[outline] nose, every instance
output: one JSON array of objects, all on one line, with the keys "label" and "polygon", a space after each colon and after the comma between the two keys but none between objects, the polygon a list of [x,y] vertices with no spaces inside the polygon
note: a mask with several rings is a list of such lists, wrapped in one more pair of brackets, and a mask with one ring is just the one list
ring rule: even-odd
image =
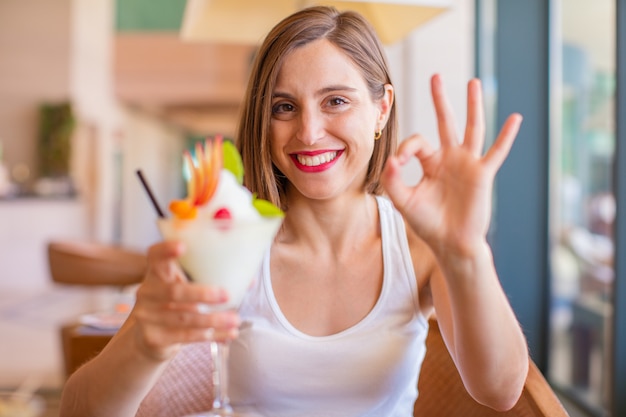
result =
[{"label": "nose", "polygon": [[313,145],[324,136],[324,121],[323,116],[314,110],[308,109],[303,109],[299,115],[298,122],[297,139],[307,145]]}]

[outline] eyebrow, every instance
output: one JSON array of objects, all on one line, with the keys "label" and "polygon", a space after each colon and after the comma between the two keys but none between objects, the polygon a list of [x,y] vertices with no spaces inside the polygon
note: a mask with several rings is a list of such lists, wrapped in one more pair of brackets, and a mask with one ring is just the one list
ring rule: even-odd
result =
[{"label": "eyebrow", "polygon": [[[358,89],[350,87],[343,85],[332,85],[323,88],[317,91],[315,95],[322,95],[333,92],[340,91],[354,92]],[[294,99],[293,95],[285,92],[277,91],[272,94],[272,98],[283,98]]]}]

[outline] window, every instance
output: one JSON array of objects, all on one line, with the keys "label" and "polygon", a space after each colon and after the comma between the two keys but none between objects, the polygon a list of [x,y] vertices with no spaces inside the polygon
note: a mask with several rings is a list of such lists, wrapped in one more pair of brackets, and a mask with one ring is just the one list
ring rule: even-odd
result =
[{"label": "window", "polygon": [[558,391],[578,404],[590,416],[626,416],[626,253],[626,92],[626,1],[604,0],[528,0],[521,2],[489,0],[476,0],[477,73],[494,87],[493,114],[487,113],[498,127],[511,112],[518,111],[524,115],[524,122],[512,152],[498,174],[494,191],[494,215],[490,237],[495,261],[503,286],[528,338],[531,356]]},{"label": "window", "polygon": [[551,58],[553,103],[555,107],[551,115],[549,221],[551,281],[548,379],[596,415],[603,415],[609,409],[611,372],[610,357],[613,283],[615,279],[613,263],[615,249],[613,233],[616,209],[612,178],[615,144],[615,38],[615,0],[567,0],[554,3],[552,36],[555,40]]}]

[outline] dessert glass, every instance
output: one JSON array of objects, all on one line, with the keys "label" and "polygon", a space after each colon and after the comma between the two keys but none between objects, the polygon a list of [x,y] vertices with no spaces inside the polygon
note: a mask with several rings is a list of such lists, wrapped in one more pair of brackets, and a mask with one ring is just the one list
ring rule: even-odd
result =
[{"label": "dessert glass", "polygon": [[[158,227],[165,240],[174,240],[183,242],[187,249],[179,259],[181,266],[192,282],[197,284],[225,288],[229,294],[229,302],[218,305],[206,306],[209,311],[228,309],[237,309],[255,277],[259,275],[262,261],[282,223],[283,217],[261,217],[255,220],[223,220],[199,217],[191,220],[185,220],[173,218],[161,218],[157,220]],[[200,417],[235,416],[240,417],[249,416],[234,411],[230,405],[227,391],[228,379],[227,371],[228,343],[211,341],[211,354],[213,362],[213,409],[193,416]]]}]

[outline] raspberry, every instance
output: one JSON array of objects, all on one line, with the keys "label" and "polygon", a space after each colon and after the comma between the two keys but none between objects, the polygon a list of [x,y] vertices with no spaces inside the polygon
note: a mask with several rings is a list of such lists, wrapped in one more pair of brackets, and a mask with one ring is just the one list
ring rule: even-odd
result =
[{"label": "raspberry", "polygon": [[227,208],[224,207],[219,209],[214,213],[213,218],[216,219],[221,219],[228,220],[232,218],[232,216],[230,212]]}]

